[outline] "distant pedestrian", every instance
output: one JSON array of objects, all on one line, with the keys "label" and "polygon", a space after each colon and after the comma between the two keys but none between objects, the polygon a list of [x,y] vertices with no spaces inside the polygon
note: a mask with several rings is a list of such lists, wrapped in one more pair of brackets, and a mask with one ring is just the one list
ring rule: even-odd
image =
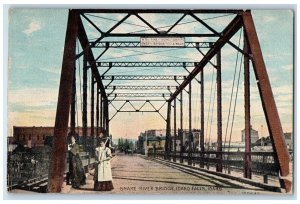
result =
[{"label": "distant pedestrian", "polygon": [[79,145],[77,144],[74,136],[71,136],[71,140],[69,146],[68,144],[69,156],[69,172],[67,176],[67,184],[69,184],[71,178],[71,184],[73,188],[78,188],[82,185],[86,184],[86,178],[85,174],[79,154]]},{"label": "distant pedestrian", "polygon": [[111,166],[110,161],[112,157],[111,151],[110,148],[106,147],[106,143],[108,142],[108,139],[101,139],[100,142],[100,146],[98,143],[98,147],[96,149],[96,157],[97,163],[94,176],[94,182],[95,180],[94,186],[94,190],[97,191],[109,191],[113,189],[112,178]]}]

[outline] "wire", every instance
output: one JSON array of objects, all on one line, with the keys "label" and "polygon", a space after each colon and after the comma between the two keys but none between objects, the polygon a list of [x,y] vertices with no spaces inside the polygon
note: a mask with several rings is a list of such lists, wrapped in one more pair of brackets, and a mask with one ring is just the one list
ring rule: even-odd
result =
[{"label": "wire", "polygon": [[[146,55],[151,54],[161,56],[170,57],[174,59],[174,55],[170,56],[171,55],[167,55],[155,54],[157,53],[170,51],[179,50],[183,48],[175,48],[166,50],[162,50],[155,52],[145,52],[136,50],[132,50],[124,48],[121,48],[121,49],[134,52],[140,53],[144,53]],[[184,57],[180,57],[176,56],[176,58],[182,59],[186,59],[193,60],[192,58]]]},{"label": "wire", "polygon": [[[215,70],[213,69],[212,77],[211,79],[210,94],[209,106],[207,114],[207,118],[206,129],[204,130],[208,130],[208,124],[210,116],[210,110],[212,95],[213,80],[214,78]],[[207,139],[208,131],[204,132],[206,133],[205,136],[205,141],[208,142]]]},{"label": "wire", "polygon": [[[233,14],[228,14],[219,16],[216,17],[212,17],[204,19],[202,19],[203,21],[208,20],[214,19],[217,18],[225,17],[231,15],[235,15]],[[192,23],[199,22],[196,20],[192,21],[190,21],[182,23],[179,23],[175,26],[178,26]],[[153,30],[151,29],[144,29],[146,30],[141,30],[128,33],[129,34],[131,34],[139,32]],[[167,28],[172,26],[175,24],[173,24],[165,26],[157,27],[157,29],[162,28]]]},{"label": "wire", "polygon": [[[107,20],[113,21],[116,22],[120,22],[120,20],[117,20],[104,17],[98,16],[91,14],[84,14],[86,15],[102,19]],[[150,28],[147,26],[145,26],[132,23],[124,22],[121,23],[126,24],[127,24],[136,26],[146,28]],[[150,30],[152,30],[151,28]]]},{"label": "wire", "polygon": [[[81,70],[80,72],[81,69],[80,62],[78,59],[79,64],[78,62],[78,66],[79,80],[80,94],[81,108],[81,113],[83,116],[83,104],[82,95],[82,91],[81,76]],[[78,48],[78,54],[79,52],[79,46]]]},{"label": "wire", "polygon": [[[125,48],[120,48],[122,49],[134,52],[142,53],[140,54],[126,55],[118,57],[102,59],[103,60],[115,59],[127,57],[140,56],[149,54],[153,54],[163,52],[172,51],[182,49],[180,48],[170,49],[157,51],[153,52],[145,52],[134,50],[127,49]],[[122,72],[118,72],[119,74],[121,73],[136,72],[138,71],[153,70],[161,67],[156,67],[152,68],[139,70],[126,71]],[[177,57],[177,58],[193,60],[192,58],[181,57]],[[174,58],[174,56],[171,56],[158,54],[156,55],[170,57]]]},{"label": "wire", "polygon": [[[140,25],[132,23],[124,22],[122,23],[125,24],[136,26],[139,27],[148,28],[146,29],[140,30],[127,33],[127,34],[131,34],[146,31],[148,31],[153,30],[147,26]],[[85,15],[94,17],[106,20],[117,22],[119,22],[119,20],[112,19],[110,18],[102,17],[90,14],[85,14]],[[218,16],[202,19],[203,21],[208,20],[217,19],[215,18],[220,18],[232,15],[235,15],[233,14],[226,14],[224,15]],[[182,23],[179,23],[175,26],[179,26],[192,23],[199,22],[196,20],[192,21],[190,21]],[[168,28],[174,25],[175,24],[171,24],[171,25],[162,26],[158,27],[156,27],[156,29],[167,28]],[[176,34],[176,32],[171,32],[172,34]],[[97,39],[99,38],[95,38],[93,40]]]},{"label": "wire", "polygon": [[[209,142],[211,141],[211,130],[213,118],[214,109],[215,99],[216,91],[217,83],[215,83],[214,92],[213,103],[211,116],[210,127],[209,138]],[[208,142],[208,150],[209,148],[209,144]]]},{"label": "wire", "polygon": [[[233,95],[233,91],[235,86],[235,82],[237,67],[239,54],[238,50],[236,56],[235,68],[233,80],[232,84],[231,97],[230,96],[229,110],[227,120],[225,135],[224,148],[225,146],[225,145],[227,141],[227,136],[228,128],[231,112],[232,101]],[[238,47],[240,47],[241,33],[242,33],[240,29],[239,41],[238,43]]]},{"label": "wire", "polygon": [[[195,107],[193,113],[196,113],[193,116],[194,125],[194,129],[199,129],[199,131],[201,127],[199,126],[197,125],[199,125],[200,117],[199,113],[201,114],[199,110],[200,105],[199,101],[200,103],[200,92],[199,83],[197,82],[195,86],[196,86],[194,97],[195,95],[196,99],[197,100],[193,100],[193,106],[191,107]],[[198,139],[198,146],[199,148],[200,140],[200,131],[199,134],[198,138],[194,138],[197,139]],[[196,145],[196,142],[193,143]],[[196,147],[195,145],[195,149],[196,151]],[[199,75],[200,77],[200,72]]]},{"label": "wire", "polygon": [[232,132],[234,121],[234,119],[236,108],[237,97],[239,89],[240,78],[242,63],[242,59],[243,59],[241,56],[240,63],[240,67],[239,72],[238,81],[236,89],[235,102],[234,104],[233,115],[231,126],[230,135],[228,150],[229,153],[230,146],[231,144]]},{"label": "wire", "polygon": [[[119,48],[121,49],[134,52],[141,53],[139,54],[124,55],[122,56],[114,57],[102,59],[100,60],[120,59],[118,58],[131,57],[145,55],[153,54],[154,56],[157,53],[159,53],[171,51],[182,49],[183,48],[174,48],[165,50],[161,50],[152,52],[145,52],[134,50],[132,50],[124,48]],[[160,54],[159,56],[171,57],[174,58],[174,56],[162,55]],[[181,57],[177,57],[177,58],[186,59],[193,59],[191,58]]]}]

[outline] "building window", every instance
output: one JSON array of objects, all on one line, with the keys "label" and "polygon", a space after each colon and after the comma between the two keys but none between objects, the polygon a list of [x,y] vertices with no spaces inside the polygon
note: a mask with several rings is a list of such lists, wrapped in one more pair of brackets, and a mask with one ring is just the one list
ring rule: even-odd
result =
[{"label": "building window", "polygon": [[37,141],[39,141],[40,137],[39,139],[39,135],[37,135]]},{"label": "building window", "polygon": [[43,140],[45,140],[45,135],[43,135]]},{"label": "building window", "polygon": [[31,140],[31,134],[29,134],[29,140]]},{"label": "building window", "polygon": [[25,141],[25,134],[23,134],[23,141]]}]

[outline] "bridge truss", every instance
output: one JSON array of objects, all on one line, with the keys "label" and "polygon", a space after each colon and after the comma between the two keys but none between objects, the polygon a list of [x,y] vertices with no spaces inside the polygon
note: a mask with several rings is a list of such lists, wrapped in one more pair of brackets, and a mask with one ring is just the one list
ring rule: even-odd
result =
[{"label": "bridge truss", "polygon": [[[120,112],[156,112],[166,121],[166,134],[165,159],[169,160],[172,149],[171,137],[171,123],[173,122],[174,135],[182,136],[183,124],[183,92],[188,93],[188,116],[190,148],[188,155],[192,157],[192,105],[191,98],[193,93],[191,82],[196,80],[200,86],[201,105],[200,112],[201,129],[200,134],[200,158],[204,159],[206,152],[204,145],[204,68],[209,64],[216,70],[217,96],[217,131],[216,172],[223,172],[222,135],[222,78],[221,51],[225,44],[244,55],[244,96],[245,134],[244,177],[251,179],[251,163],[250,94],[249,65],[251,60],[254,71],[266,120],[272,141],[276,163],[280,171],[281,177],[289,176],[289,156],[283,135],[283,131],[274,99],[251,13],[249,10],[166,10],[162,9],[154,10],[136,10],[116,9],[112,10],[100,9],[74,9],[69,11],[65,42],[56,118],[55,122],[53,155],[48,187],[48,192],[60,192],[62,183],[66,154],[65,148],[68,132],[68,124],[70,115],[71,135],[76,133],[76,70],[81,68],[75,63],[79,60],[82,65],[82,71],[83,109],[82,113],[83,137],[87,138],[87,86],[87,74],[89,69],[91,73],[91,137],[99,136],[100,131],[104,131],[107,137],[109,133],[109,122]],[[196,49],[203,58],[199,61],[106,61],[102,58],[109,50],[129,48],[133,49],[167,48]],[[161,69],[166,68],[173,69],[177,68],[184,70],[185,74],[175,75],[175,71],[168,75],[136,74],[107,74],[116,69],[120,70],[127,68],[138,70],[144,67]],[[181,17],[167,28],[159,28],[145,18],[144,14],[157,14],[177,14]],[[187,37],[199,39],[185,42],[179,45],[143,45],[141,42],[130,38],[187,38]],[[209,14],[232,15],[232,19],[221,31],[217,31],[198,15],[201,14]],[[173,32],[185,17],[190,18],[208,31],[201,33],[188,32],[184,30],[180,33]],[[126,23],[131,16],[142,22],[145,30],[134,32],[130,31],[122,32],[117,30]],[[105,30],[95,19],[104,17],[97,14],[122,14],[123,16]],[[241,48],[230,40],[242,27],[244,31],[244,48]],[[291,182],[284,178],[280,180],[283,188],[289,191],[291,187]],[[149,81],[150,85],[133,85],[129,82],[135,80]],[[88,27],[92,27],[98,36],[94,40],[89,36]],[[176,121],[176,110],[179,102],[180,122],[178,131]],[[125,110],[121,109],[128,103],[133,110]],[[153,107],[152,111],[142,109],[147,104]],[[167,113],[165,117],[161,112],[162,108],[166,105]],[[159,81],[169,82],[167,85],[152,84]],[[116,111],[110,118],[109,107]],[[154,102],[162,102],[162,106],[158,107],[154,106]],[[81,51],[76,53],[76,47],[80,43]],[[133,105],[135,101],[142,102],[141,106]],[[204,168],[204,162],[200,159],[200,168]],[[121,103],[121,107],[115,107],[116,102]],[[146,52],[135,51],[142,54],[150,54]],[[173,144],[176,144],[176,137],[174,137]],[[172,108],[174,115],[171,121]],[[208,37],[208,41],[200,40]],[[95,89],[97,89],[95,102]],[[172,150],[176,153],[176,147]],[[154,92],[148,93],[149,89]],[[96,133],[93,131],[96,126]],[[199,74],[199,79],[195,78]],[[85,144],[86,149],[89,144]],[[94,112],[96,104],[96,113]]]}]

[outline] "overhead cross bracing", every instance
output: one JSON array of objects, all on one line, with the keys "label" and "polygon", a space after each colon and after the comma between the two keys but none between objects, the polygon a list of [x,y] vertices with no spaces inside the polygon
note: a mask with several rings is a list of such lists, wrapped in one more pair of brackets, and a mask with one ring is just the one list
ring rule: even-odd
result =
[{"label": "overhead cross bracing", "polygon": [[[265,115],[275,151],[274,159],[277,163],[282,176],[287,176],[289,172],[287,159],[288,154],[284,145],[282,129],[256,33],[250,11],[236,10],[123,10],[77,9],[69,11],[69,15],[61,82],[54,136],[62,149],[65,144],[64,137],[67,133],[67,122],[60,118],[67,118],[69,111],[69,105],[76,103],[73,85],[76,71],[82,73],[82,93],[82,119],[83,129],[87,129],[88,119],[87,102],[90,98],[90,125],[92,129],[97,126],[97,133],[92,133],[92,137],[99,136],[98,128],[104,131],[106,136],[110,136],[110,126],[119,114],[126,112],[135,112],[142,113],[153,112],[159,114],[166,122],[166,141],[164,153],[164,158],[170,160],[172,156],[176,162],[176,137],[171,138],[171,130],[182,139],[183,129],[188,129],[188,147],[187,158],[191,165],[195,143],[192,133],[192,128],[198,127],[201,131],[199,137],[199,151],[200,167],[204,168],[204,161],[210,153],[208,148],[211,142],[210,138],[204,138],[204,132],[210,137],[212,131],[217,139],[215,156],[216,172],[223,172],[228,161],[224,159],[226,154],[222,148],[223,137],[222,114],[224,110],[224,101],[231,94],[221,86],[227,76],[223,73],[238,67],[233,63],[225,64],[230,57],[242,67],[243,62],[238,60],[244,57],[244,61],[252,60],[257,84],[261,98]],[[251,150],[249,141],[250,131],[250,104],[245,104],[245,129],[247,150],[245,154],[243,166],[246,178],[251,178]],[[58,161],[54,161],[50,178],[60,177],[61,173]],[[60,191],[59,181],[55,180],[48,185],[51,192]],[[249,46],[248,50],[241,45],[239,35],[244,32],[244,44]],[[76,36],[80,39],[81,49],[75,51]],[[290,185],[286,179],[282,179],[284,188],[288,190]],[[71,120],[75,121],[75,104],[71,110],[72,116]],[[250,94],[245,90],[245,99],[250,100]],[[204,126],[204,118],[210,126],[210,130]],[[180,159],[185,155],[180,150]],[[245,82],[249,75],[245,74]],[[208,98],[212,99],[208,106]],[[75,122],[71,126],[75,130]],[[161,88],[167,88],[163,93]],[[238,105],[244,105],[242,100]],[[181,139],[180,146],[184,147]],[[72,93],[74,100],[70,100]],[[87,136],[83,130],[83,137]],[[234,50],[230,53],[226,50]],[[209,95],[207,90],[211,90]]]},{"label": "overhead cross bracing", "polygon": [[103,76],[103,75],[101,76],[102,80],[144,80],[173,80],[183,80],[187,77],[186,76],[180,75],[173,75],[175,76],[169,75],[107,75]]},{"label": "overhead cross bracing", "polygon": [[193,67],[197,66],[198,62],[98,62],[96,63],[98,67]]},{"label": "overhead cross bracing", "polygon": [[115,86],[107,86],[104,88],[109,89],[115,89],[132,90],[154,90],[171,89],[175,89],[179,86],[139,86],[123,85],[119,85]]},{"label": "overhead cross bracing", "polygon": [[168,93],[116,93],[112,94],[108,94],[107,96],[122,97],[150,97],[148,98],[155,97],[168,97],[172,94]]},{"label": "overhead cross bracing", "polygon": [[[99,42],[94,45],[93,42],[89,42],[93,49],[94,48],[135,48],[152,47],[154,46],[151,46],[141,45],[140,41],[101,41],[103,42]],[[184,42],[184,45],[179,45],[173,47],[182,48],[210,48],[213,44],[213,42]],[[166,46],[158,46],[158,45],[154,47],[160,48],[164,48]]]}]

